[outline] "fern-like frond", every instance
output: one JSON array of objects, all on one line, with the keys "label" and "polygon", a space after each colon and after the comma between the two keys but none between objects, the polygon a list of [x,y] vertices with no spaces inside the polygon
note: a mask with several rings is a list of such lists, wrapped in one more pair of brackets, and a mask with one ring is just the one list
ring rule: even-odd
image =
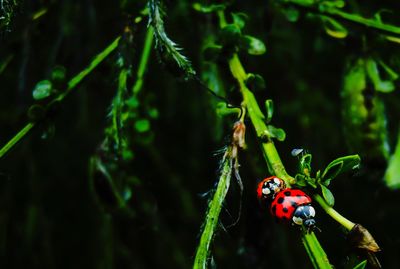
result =
[{"label": "fern-like frond", "polygon": [[196,73],[187,57],[181,54],[182,49],[173,41],[168,37],[165,31],[164,23],[163,19],[164,13],[161,7],[161,4],[159,0],[149,0],[149,8],[150,12],[149,17],[149,23],[154,29],[154,35],[156,42],[156,46],[160,53],[164,54],[168,57],[170,57],[175,61],[179,68],[183,71],[186,77],[193,77]]}]

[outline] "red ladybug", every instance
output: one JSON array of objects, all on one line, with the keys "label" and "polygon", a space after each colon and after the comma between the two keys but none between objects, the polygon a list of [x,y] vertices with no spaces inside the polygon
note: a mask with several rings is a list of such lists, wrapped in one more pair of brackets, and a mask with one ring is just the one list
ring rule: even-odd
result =
[{"label": "red ladybug", "polygon": [[259,183],[258,185],[257,192],[257,196],[260,201],[265,200],[272,200],[276,194],[280,192],[281,190],[285,189],[285,184],[283,180],[275,176],[271,176],[271,177],[266,178]]},{"label": "red ladybug", "polygon": [[302,191],[297,189],[291,189],[287,188],[277,193],[272,202],[270,208],[271,214],[279,220],[290,222],[297,225],[304,225],[307,229],[307,231],[314,229],[315,225],[315,209],[311,205],[312,200],[309,196]]}]

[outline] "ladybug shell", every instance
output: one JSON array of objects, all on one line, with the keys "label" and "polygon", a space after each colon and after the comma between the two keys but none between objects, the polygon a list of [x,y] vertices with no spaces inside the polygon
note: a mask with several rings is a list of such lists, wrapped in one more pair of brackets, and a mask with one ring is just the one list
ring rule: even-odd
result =
[{"label": "ladybug shell", "polygon": [[312,201],[310,197],[302,191],[297,189],[291,189],[287,188],[278,193],[275,197],[272,203],[270,208],[271,214],[275,217],[280,220],[284,220],[289,221],[292,219],[294,212],[298,206],[310,204]]},{"label": "ladybug shell", "polygon": [[285,188],[285,184],[283,180],[275,176],[271,176],[262,180],[258,185],[257,192],[257,196],[259,200],[262,200],[267,198],[271,198],[277,193],[283,189]]}]

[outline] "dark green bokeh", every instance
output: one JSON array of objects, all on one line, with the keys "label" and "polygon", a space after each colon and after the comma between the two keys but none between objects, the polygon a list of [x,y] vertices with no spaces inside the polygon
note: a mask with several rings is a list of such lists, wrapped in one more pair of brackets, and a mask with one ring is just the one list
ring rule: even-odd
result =
[{"label": "dark green bokeh", "polygon": [[[117,167],[118,177],[128,189],[119,189],[121,197],[127,200],[128,211],[115,206],[109,193],[100,191],[105,185],[98,186],[96,194],[89,178],[91,157],[99,154],[110,119],[109,112],[118,88],[119,58],[126,51],[120,50],[103,63],[34,130],[0,161],[0,268],[177,268],[191,268],[209,196],[203,195],[214,188],[221,156],[216,153],[227,143],[234,116],[219,118],[215,112],[219,101],[193,82],[184,80],[159,63],[156,52],[152,52],[139,102],[141,106],[132,117],[138,120],[130,130],[138,130],[133,136],[132,152],[125,152],[127,161]],[[313,154],[313,170],[322,169],[338,156],[360,153],[362,160],[360,171],[355,174],[339,176],[328,185],[335,198],[335,208],[345,216],[369,229],[383,250],[378,256],[384,268],[400,268],[398,250],[400,246],[399,193],[388,189],[382,180],[387,161],[369,157],[370,146],[364,143],[356,152],[347,145],[354,137],[343,131],[347,123],[343,115],[341,94],[348,57],[374,56],[384,60],[396,72],[400,71],[399,44],[380,41],[376,32],[348,23],[349,34],[345,39],[335,39],[325,33],[320,21],[300,13],[297,22],[289,22],[274,1],[237,1],[228,8],[228,12],[243,12],[249,15],[243,32],[266,43],[266,54],[257,56],[240,53],[247,71],[264,77],[266,89],[254,89],[261,108],[267,98],[274,101],[273,125],[285,129],[285,142],[275,142],[289,174],[295,174],[298,160],[289,153],[294,148],[303,148]],[[49,1],[22,1],[13,12],[10,24],[3,28],[0,43],[0,146],[4,145],[28,120],[27,110],[35,101],[31,94],[38,82],[55,78],[54,70],[65,71],[67,80],[84,69],[94,56],[121,34],[145,6],[146,1],[108,1],[53,0]],[[213,243],[212,252],[217,268],[311,268],[297,229],[276,224],[256,200],[255,190],[257,182],[268,175],[253,131],[249,122],[246,136],[248,149],[240,154],[241,174],[244,184],[243,208],[239,224],[226,230],[220,229]],[[165,27],[170,37],[182,47],[197,73],[211,79],[205,72],[217,73],[216,65],[205,64],[201,52],[208,39],[216,39],[218,25],[215,15],[197,13],[188,1],[165,1],[166,8]],[[316,205],[320,241],[333,264],[338,268],[344,268],[351,251],[347,248],[344,232]],[[377,93],[384,104],[387,118],[388,143],[393,150],[398,136],[400,108],[399,83],[395,81],[396,89],[390,93]],[[392,23],[399,22],[399,6],[389,1],[350,1],[348,9],[370,18],[376,11],[387,9],[394,13],[382,13],[383,20]],[[147,21],[133,25],[133,43],[129,56],[132,62],[134,80],[146,33]],[[234,221],[238,213],[239,187],[233,183],[221,216],[221,223],[226,227]],[[226,63],[218,60],[218,69],[229,100],[235,104],[240,102]],[[65,86],[61,77],[53,87],[61,91]],[[47,11],[40,17],[32,21],[32,16],[43,9]],[[363,35],[368,41],[368,50],[362,50]]]}]

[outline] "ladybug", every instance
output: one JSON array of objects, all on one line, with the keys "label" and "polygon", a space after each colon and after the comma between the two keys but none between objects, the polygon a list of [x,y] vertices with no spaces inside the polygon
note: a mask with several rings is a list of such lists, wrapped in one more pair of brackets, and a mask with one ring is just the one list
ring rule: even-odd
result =
[{"label": "ladybug", "polygon": [[302,191],[298,189],[293,189],[287,188],[277,193],[273,200],[271,204],[270,210],[272,215],[279,220],[290,222],[296,225],[304,225],[308,231],[312,231],[315,227],[315,210],[311,204],[312,201],[310,197]]},{"label": "ladybug", "polygon": [[275,176],[271,176],[271,177],[266,178],[259,183],[258,185],[257,192],[257,196],[260,201],[265,200],[272,200],[276,194],[280,192],[281,190],[285,189],[285,184],[283,180]]}]

